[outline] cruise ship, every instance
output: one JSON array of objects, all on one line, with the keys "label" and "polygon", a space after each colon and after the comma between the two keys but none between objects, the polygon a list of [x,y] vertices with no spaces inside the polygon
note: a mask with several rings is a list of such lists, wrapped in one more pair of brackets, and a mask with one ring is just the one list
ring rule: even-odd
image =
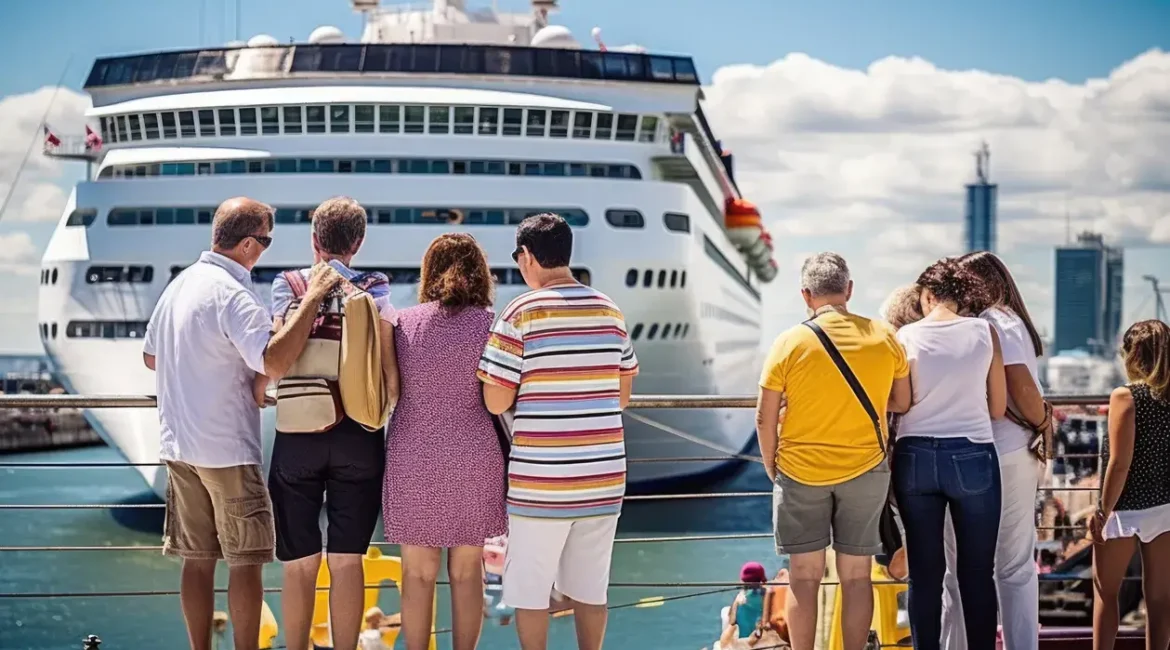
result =
[{"label": "cruise ship", "polygon": [[[308,264],[311,209],[325,198],[346,194],[366,206],[370,227],[354,268],[385,271],[392,279],[395,306],[415,304],[420,258],[432,238],[445,231],[466,231],[483,245],[498,281],[497,309],[526,289],[510,257],[516,224],[534,212],[557,211],[575,228],[574,274],[609,295],[622,307],[641,362],[638,394],[753,394],[760,367],[761,289],[776,273],[771,240],[755,207],[736,189],[731,154],[722,148],[704,117],[700,81],[691,57],[649,54],[639,46],[605,47],[596,28],[583,45],[567,28],[549,22],[557,0],[534,0],[525,14],[470,8],[461,0],[437,0],[424,7],[383,7],[375,0],[350,0],[365,24],[356,40],[332,26],[320,26],[301,44],[281,44],[267,34],[219,47],[109,57],[96,60],[84,86],[92,101],[86,138],[47,137],[46,155],[86,162],[87,175],[72,192],[43,258],[39,304],[40,336],[68,391],[81,394],[154,394],[154,375],[142,365],[142,338],[152,309],[168,282],[209,246],[211,215],[222,200],[244,194],[276,207],[275,241],[252,273],[256,292],[267,301],[275,274]],[[646,410],[626,414],[628,457],[660,461],[630,464],[630,482],[643,484],[713,471],[726,460],[687,461],[740,453],[753,437],[753,414],[743,410]],[[154,463],[159,451],[157,411],[150,409],[102,409],[87,412],[93,427],[131,463]],[[150,466],[139,468],[150,488],[162,495],[166,473]],[[270,449],[275,413],[265,409],[266,448]]]}]

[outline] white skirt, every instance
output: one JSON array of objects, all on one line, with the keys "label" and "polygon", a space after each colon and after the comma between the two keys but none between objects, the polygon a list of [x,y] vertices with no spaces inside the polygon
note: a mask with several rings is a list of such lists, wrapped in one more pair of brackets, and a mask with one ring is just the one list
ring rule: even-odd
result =
[{"label": "white skirt", "polygon": [[1132,510],[1114,511],[1106,521],[1103,532],[1106,540],[1137,536],[1142,543],[1149,543],[1162,534],[1170,531],[1170,503],[1161,506],[1140,510]]}]

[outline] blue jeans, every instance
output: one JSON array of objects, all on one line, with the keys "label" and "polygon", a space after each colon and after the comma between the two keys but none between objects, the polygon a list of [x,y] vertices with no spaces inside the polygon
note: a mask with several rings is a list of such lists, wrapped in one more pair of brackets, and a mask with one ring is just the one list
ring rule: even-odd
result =
[{"label": "blue jeans", "polygon": [[944,545],[944,522],[948,508],[954,524],[957,543],[956,575],[958,580],[969,650],[993,650],[996,643],[997,621],[997,598],[994,567],[1002,498],[1000,469],[994,445],[990,443],[974,443],[966,438],[902,437],[895,442],[892,482],[906,534],[905,543],[909,568],[909,613],[914,647],[918,650],[936,650],[940,647],[943,581],[946,568]]}]

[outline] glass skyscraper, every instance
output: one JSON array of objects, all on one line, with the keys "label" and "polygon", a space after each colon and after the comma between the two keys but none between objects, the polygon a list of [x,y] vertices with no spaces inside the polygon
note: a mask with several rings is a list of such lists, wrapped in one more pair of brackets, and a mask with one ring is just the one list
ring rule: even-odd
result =
[{"label": "glass skyscraper", "polygon": [[1123,250],[1106,246],[1101,235],[1089,232],[1079,234],[1076,243],[1057,248],[1055,260],[1055,351],[1080,350],[1100,355],[1110,355],[1116,348],[1122,322]]},{"label": "glass skyscraper", "polygon": [[965,243],[967,252],[986,251],[994,252],[996,247],[996,217],[997,185],[989,182],[989,161],[990,155],[988,147],[985,142],[976,154],[976,181],[966,186],[965,219]]}]

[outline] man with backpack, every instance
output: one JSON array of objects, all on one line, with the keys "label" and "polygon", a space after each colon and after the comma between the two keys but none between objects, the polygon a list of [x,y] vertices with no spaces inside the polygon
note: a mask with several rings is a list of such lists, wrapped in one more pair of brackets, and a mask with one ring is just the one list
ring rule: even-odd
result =
[{"label": "man with backpack", "polygon": [[[331,631],[336,648],[354,648],[358,644],[364,609],[363,560],[380,514],[385,455],[383,429],[390,407],[397,400],[399,380],[393,345],[394,310],[390,302],[389,278],[380,273],[361,273],[349,268],[365,237],[366,210],[351,198],[339,197],[322,202],[312,213],[311,241],[315,264],[325,264],[343,277],[338,289],[321,303],[305,349],[277,385],[276,433],[268,482],[275,518],[277,559],[285,564],[282,598],[284,634],[289,648],[308,648],[323,544],[318,523],[323,502],[328,519],[326,557],[331,576],[330,597]],[[272,284],[272,308],[277,327],[306,306],[303,299],[314,269],[306,268],[280,274]],[[381,413],[366,418],[372,405],[362,403],[364,396],[381,392],[385,398]],[[350,308],[368,304],[373,314]],[[381,367],[364,367],[373,359]],[[371,382],[372,386],[346,384]]]},{"label": "man with backpack", "polygon": [[[882,551],[878,521],[887,500],[890,476],[886,458],[886,413],[907,411],[911,401],[909,370],[904,350],[889,326],[848,312],[846,305],[854,289],[845,260],[835,253],[820,253],[805,260],[801,272],[801,292],[811,319],[782,333],[775,341],[763,366],[757,410],[757,433],[766,472],[774,484],[774,529],[777,554],[789,554],[791,582],[786,607],[792,650],[812,650],[814,645],[818,594],[826,560],[825,550],[832,541],[842,592],[844,650],[860,650],[866,643],[874,607],[870,577],[873,556]],[[780,411],[785,402],[784,423],[780,426]]]}]

